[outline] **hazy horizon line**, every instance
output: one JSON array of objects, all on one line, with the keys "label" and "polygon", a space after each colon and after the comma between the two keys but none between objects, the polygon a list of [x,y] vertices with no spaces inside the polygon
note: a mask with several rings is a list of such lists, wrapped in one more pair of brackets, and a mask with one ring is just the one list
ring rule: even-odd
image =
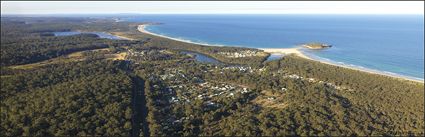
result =
[{"label": "hazy horizon line", "polygon": [[147,15],[423,15],[425,14],[417,13],[33,13],[29,14],[25,13],[1,13],[1,15],[111,15],[128,14]]}]

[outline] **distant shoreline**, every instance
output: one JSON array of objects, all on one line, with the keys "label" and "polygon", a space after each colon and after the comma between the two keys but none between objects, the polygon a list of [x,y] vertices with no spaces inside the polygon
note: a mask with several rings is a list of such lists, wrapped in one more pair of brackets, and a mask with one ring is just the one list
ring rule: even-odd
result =
[{"label": "distant shoreline", "polygon": [[420,80],[419,78],[410,77],[408,76],[404,76],[399,74],[393,73],[395,74],[389,74],[392,72],[386,72],[378,70],[371,69],[365,68],[361,68],[353,66],[349,66],[344,64],[340,64],[333,62],[331,62],[319,59],[309,58],[309,59],[330,65],[337,66],[354,70],[365,72],[373,74],[375,74],[387,76],[394,78],[398,78],[399,79],[412,81],[422,83],[424,83],[424,80]]},{"label": "distant shoreline", "polygon": [[[414,81],[415,82],[424,83],[424,80],[421,80],[409,77],[396,74],[389,74],[378,70],[366,69],[365,69],[338,64],[318,59],[315,59],[308,56],[301,52],[300,49],[302,47],[295,47],[293,48],[256,48],[258,49],[271,54],[276,53],[288,55],[289,54],[294,54],[300,57],[311,60],[316,61],[330,65],[341,67],[373,74],[375,74],[387,76],[404,80]],[[166,36],[150,32],[145,29],[149,24],[141,24],[143,25],[138,25],[138,30],[142,33],[148,34],[156,36],[173,40],[188,43],[201,45],[208,46],[225,46],[223,45],[211,45],[203,43],[198,43],[190,41],[184,40],[179,39]]]},{"label": "distant shoreline", "polygon": [[221,47],[225,45],[215,45],[203,43],[199,43],[187,40],[184,40],[180,39],[167,36],[163,35],[150,32],[145,29],[145,27],[149,25],[150,24],[144,24],[142,25],[138,25],[138,29],[137,27],[138,31],[139,31],[143,33],[152,35],[160,37],[169,39],[182,42],[188,43],[201,45],[208,46],[219,46]]}]

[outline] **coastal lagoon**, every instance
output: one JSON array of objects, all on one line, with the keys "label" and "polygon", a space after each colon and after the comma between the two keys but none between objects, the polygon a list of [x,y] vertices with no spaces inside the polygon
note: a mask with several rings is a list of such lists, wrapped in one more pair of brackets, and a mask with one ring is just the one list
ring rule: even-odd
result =
[{"label": "coastal lagoon", "polygon": [[274,53],[270,54],[270,55],[267,59],[266,61],[270,61],[277,60],[283,57],[284,55],[285,54],[277,53]]},{"label": "coastal lagoon", "polygon": [[324,61],[332,62],[352,67],[364,68],[396,75],[400,75],[416,79],[423,80],[424,76],[424,28],[423,15],[142,15],[124,18],[125,20],[133,22],[158,22],[162,25],[150,25],[145,29],[151,32],[192,42],[224,46],[238,46],[256,48],[291,48],[303,43],[312,42],[321,42],[330,44],[334,47],[323,50],[303,50],[304,53],[310,57]]},{"label": "coastal lagoon", "polygon": [[204,63],[219,64],[221,63],[217,60],[213,58],[209,57],[206,55],[194,52],[185,51],[181,52],[184,54],[188,54],[194,56],[196,61]]},{"label": "coastal lagoon", "polygon": [[54,36],[68,36],[82,34],[94,34],[98,36],[99,38],[103,38],[117,40],[123,40],[123,38],[118,37],[107,33],[101,32],[83,32],[71,31],[67,31],[65,32],[53,32]]}]

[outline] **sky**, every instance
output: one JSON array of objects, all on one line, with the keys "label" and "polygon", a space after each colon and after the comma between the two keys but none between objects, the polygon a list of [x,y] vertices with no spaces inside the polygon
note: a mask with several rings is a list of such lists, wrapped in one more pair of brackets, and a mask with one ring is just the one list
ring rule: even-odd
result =
[{"label": "sky", "polygon": [[180,1],[107,1],[102,2],[98,1],[90,1],[86,2],[80,1],[73,2],[69,1],[21,1],[1,1],[1,14],[104,14],[127,13],[156,14],[419,14],[424,15],[424,1],[338,1],[264,1]]}]

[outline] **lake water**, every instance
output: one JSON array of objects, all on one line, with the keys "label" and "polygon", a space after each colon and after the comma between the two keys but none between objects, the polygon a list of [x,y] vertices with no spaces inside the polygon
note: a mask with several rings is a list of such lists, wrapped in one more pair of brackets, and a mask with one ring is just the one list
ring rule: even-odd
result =
[{"label": "lake water", "polygon": [[361,68],[365,68],[393,74],[401,75],[418,79],[423,80],[424,76],[424,19],[423,15],[141,15],[125,18],[125,20],[133,22],[159,22],[163,25],[154,25],[147,27],[148,31],[172,37],[199,43],[203,43],[213,45],[236,46],[259,48],[286,48],[293,47],[301,43],[314,42],[332,43],[333,47],[325,50],[303,50],[309,56],[318,59]]},{"label": "lake water", "polygon": [[103,38],[117,40],[123,40],[123,39],[113,35],[107,33],[101,32],[82,32],[71,31],[67,32],[54,32],[52,33],[56,36],[68,36],[82,34],[82,33],[89,34],[97,34],[95,35],[99,36],[99,38]]},{"label": "lake water", "polygon": [[182,51],[184,52],[180,52],[184,54],[189,54],[195,56],[195,60],[203,63],[219,64],[221,63],[219,61],[215,59],[199,53],[194,52]]},{"label": "lake water", "polygon": [[280,59],[285,55],[283,54],[277,53],[273,53],[265,60],[267,61],[271,61]]}]

